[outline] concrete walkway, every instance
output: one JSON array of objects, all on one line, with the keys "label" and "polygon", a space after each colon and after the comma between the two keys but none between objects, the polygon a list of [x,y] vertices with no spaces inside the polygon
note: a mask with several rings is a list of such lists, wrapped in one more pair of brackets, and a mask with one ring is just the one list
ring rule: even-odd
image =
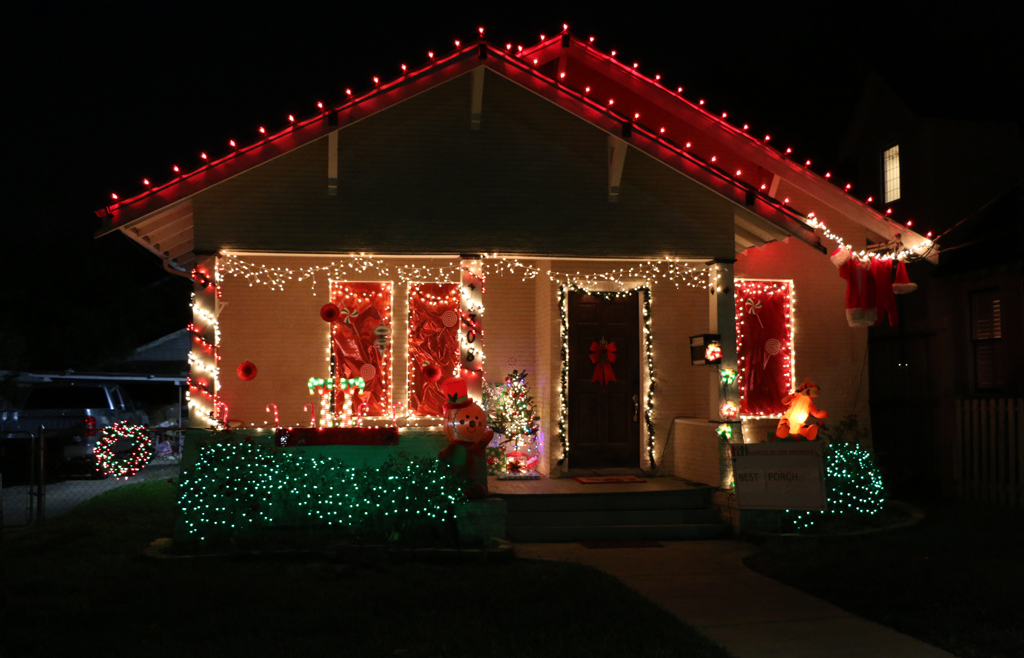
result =
[{"label": "concrete walkway", "polygon": [[626,584],[717,641],[740,658],[799,657],[886,658],[927,658],[950,657],[949,653],[871,621],[856,616],[833,605],[749,570],[741,560],[755,549],[740,541],[689,541],[685,542],[660,542],[663,547],[597,548],[589,549],[578,543],[515,544],[515,552],[518,557],[569,561],[593,566],[617,577]]}]

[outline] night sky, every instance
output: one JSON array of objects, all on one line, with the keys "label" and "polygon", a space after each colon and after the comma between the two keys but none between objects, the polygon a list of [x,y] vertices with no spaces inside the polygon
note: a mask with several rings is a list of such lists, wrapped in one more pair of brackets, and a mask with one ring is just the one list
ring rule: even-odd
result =
[{"label": "night sky", "polygon": [[[666,85],[684,85],[688,99],[705,98],[711,111],[728,111],[730,116],[793,146],[797,155],[834,167],[837,148],[869,71],[876,71],[920,116],[1021,122],[1024,74],[1020,43],[1024,28],[1024,2],[970,2],[940,14],[898,9],[898,3],[758,3],[545,3],[535,10],[516,3],[417,4],[410,10],[392,2],[369,5],[280,3],[274,6],[136,2],[122,5],[77,3],[71,8],[38,2],[8,22],[7,87],[9,178],[0,239],[5,276],[0,292],[0,368],[97,367],[187,322],[188,283],[165,276],[158,262],[122,236],[91,239],[98,222],[94,214],[114,190],[124,197],[139,193],[143,176],[162,184],[176,163],[186,171],[198,166],[202,150],[217,158],[227,150],[227,140],[255,142],[258,125],[280,130],[290,112],[301,118],[313,114],[318,100],[337,104],[348,86],[358,91],[397,75],[400,63],[423,64],[428,50],[446,52],[456,38],[472,40],[481,24],[492,42],[528,45],[568,24],[574,33],[639,64],[646,74],[661,73]],[[939,3],[911,3],[935,11]]]}]

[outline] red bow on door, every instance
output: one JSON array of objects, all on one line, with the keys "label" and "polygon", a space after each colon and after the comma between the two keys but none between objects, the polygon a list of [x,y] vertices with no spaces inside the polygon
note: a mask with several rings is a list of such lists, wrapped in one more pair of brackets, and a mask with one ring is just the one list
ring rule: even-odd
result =
[{"label": "red bow on door", "polygon": [[603,338],[601,343],[594,341],[591,346],[590,360],[596,365],[591,382],[595,381],[605,384],[612,382],[617,381],[613,372],[611,364],[614,363],[617,357],[616,353],[617,349],[614,341],[601,344],[605,342]]}]

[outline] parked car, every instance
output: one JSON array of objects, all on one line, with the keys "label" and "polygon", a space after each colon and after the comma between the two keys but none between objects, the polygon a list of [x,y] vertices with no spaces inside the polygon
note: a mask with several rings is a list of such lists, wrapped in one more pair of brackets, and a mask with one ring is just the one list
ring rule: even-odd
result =
[{"label": "parked car", "polygon": [[[147,413],[136,407],[122,388],[115,384],[92,382],[59,382],[33,385],[21,405],[15,421],[6,423],[3,431],[13,434],[27,432],[35,433],[41,426],[45,431],[47,470],[55,475],[91,475],[100,477],[93,450],[105,427],[118,422],[143,425],[148,425]],[[131,446],[114,444],[115,452],[129,450]]]}]

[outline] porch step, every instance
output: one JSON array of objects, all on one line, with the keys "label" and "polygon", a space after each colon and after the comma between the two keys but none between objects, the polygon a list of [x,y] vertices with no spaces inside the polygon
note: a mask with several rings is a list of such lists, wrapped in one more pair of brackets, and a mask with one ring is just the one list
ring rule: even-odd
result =
[{"label": "porch step", "polygon": [[718,513],[711,508],[712,492],[711,488],[694,488],[650,491],[558,494],[499,494],[507,505],[506,536],[515,542],[552,542],[594,540],[627,540],[631,539],[664,540],[709,539],[728,534],[729,526],[721,522]]},{"label": "porch step", "polygon": [[599,493],[509,494],[493,494],[507,501],[509,513],[530,511],[581,510],[688,509],[709,509],[712,502],[713,489],[708,488],[680,489]]}]

